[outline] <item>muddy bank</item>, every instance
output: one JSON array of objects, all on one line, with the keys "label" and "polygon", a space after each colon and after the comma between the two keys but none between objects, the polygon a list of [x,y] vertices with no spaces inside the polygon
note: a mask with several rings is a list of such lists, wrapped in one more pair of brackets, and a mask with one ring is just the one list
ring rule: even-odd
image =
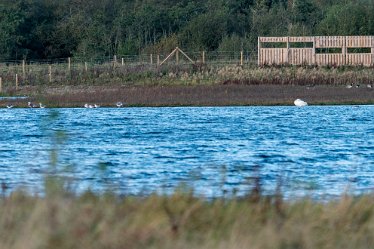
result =
[{"label": "muddy bank", "polygon": [[173,86],[106,86],[86,86],[50,87],[41,92],[35,94],[35,89],[29,88],[22,89],[22,91],[18,94],[30,96],[29,100],[24,99],[16,100],[0,100],[0,105],[4,106],[10,102],[19,107],[26,106],[28,101],[42,102],[52,107],[78,107],[82,106],[86,103],[97,104],[104,106],[114,106],[116,102],[120,101],[129,106],[219,106],[242,105],[293,105],[293,101],[298,97],[313,105],[344,104],[374,104],[374,89],[363,86],[358,88],[354,87],[349,89],[344,86],[328,86],[324,85],[308,86],[276,85],[233,85]]}]

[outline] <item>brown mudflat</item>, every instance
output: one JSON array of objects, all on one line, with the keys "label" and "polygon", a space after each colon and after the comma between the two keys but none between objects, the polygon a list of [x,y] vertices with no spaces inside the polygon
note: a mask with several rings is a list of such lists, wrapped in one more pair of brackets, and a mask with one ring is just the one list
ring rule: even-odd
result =
[{"label": "brown mudflat", "polygon": [[[54,107],[73,107],[82,106],[86,103],[98,104],[102,106],[115,106],[116,102],[121,101],[127,106],[219,106],[242,105],[293,105],[293,101],[298,98],[302,99],[313,105],[344,104],[374,104],[374,89],[363,86],[357,88],[353,87],[349,89],[344,86],[303,86],[281,85],[206,85],[184,86],[180,85],[170,86],[110,86],[77,86],[49,88],[38,94],[33,96],[31,100],[39,102],[40,101]],[[14,105],[23,106],[27,106],[27,100],[14,101]],[[21,91],[27,95],[33,89],[25,89]],[[5,101],[3,100],[0,105],[5,106]]]}]

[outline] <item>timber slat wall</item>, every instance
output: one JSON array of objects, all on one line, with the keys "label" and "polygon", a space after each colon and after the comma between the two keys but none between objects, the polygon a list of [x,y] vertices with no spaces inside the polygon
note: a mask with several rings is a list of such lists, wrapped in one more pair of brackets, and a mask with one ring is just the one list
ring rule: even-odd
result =
[{"label": "timber slat wall", "polygon": [[[316,36],[312,37],[259,37],[258,42],[258,65],[282,65],[286,64],[297,65],[317,65],[321,66],[334,65],[338,66],[343,65],[355,65],[374,66],[374,36]],[[273,43],[274,47],[269,47],[264,45],[272,45]],[[358,49],[358,51],[351,50],[353,49]]]}]

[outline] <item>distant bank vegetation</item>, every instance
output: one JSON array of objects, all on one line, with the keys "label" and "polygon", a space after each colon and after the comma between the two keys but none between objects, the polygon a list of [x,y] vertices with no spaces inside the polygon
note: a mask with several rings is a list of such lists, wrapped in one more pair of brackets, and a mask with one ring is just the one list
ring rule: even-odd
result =
[{"label": "distant bank vegetation", "polygon": [[188,0],[145,0],[141,1],[105,0],[100,1],[92,0],[1,0],[0,5],[0,61],[27,59],[51,59],[73,57],[98,58],[103,56],[166,53],[178,46],[189,51],[257,51],[257,36],[340,35],[374,35],[374,2],[370,0],[261,0],[210,0],[206,1]]}]

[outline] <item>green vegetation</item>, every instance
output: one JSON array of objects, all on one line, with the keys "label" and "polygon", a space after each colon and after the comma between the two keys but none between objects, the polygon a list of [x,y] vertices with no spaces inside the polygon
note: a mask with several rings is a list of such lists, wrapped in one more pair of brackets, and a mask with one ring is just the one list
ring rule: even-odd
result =
[{"label": "green vegetation", "polygon": [[314,0],[210,0],[206,1],[186,0],[173,1],[169,0],[145,0],[141,1],[107,0],[98,1],[94,0],[1,0],[0,5],[0,60],[39,59],[49,59],[73,57],[95,58],[110,57],[114,55],[131,55],[145,53],[159,54],[169,52],[177,46],[190,51],[245,51],[254,52],[257,48],[257,36],[314,35],[374,35],[374,2],[370,0],[330,0],[326,1]]},{"label": "green vegetation", "polygon": [[1,248],[13,249],[24,248],[52,248],[56,249],[75,248],[163,248],[204,248],[209,249],[218,248],[243,249],[241,248],[272,249],[316,248],[363,249],[372,248],[374,244],[374,199],[372,195],[355,198],[345,196],[338,200],[321,203],[309,200],[284,201],[278,196],[271,197],[259,196],[254,192],[243,198],[207,200],[195,197],[191,194],[178,191],[170,196],[153,195],[146,197],[119,197],[112,194],[96,195],[90,192],[77,196],[65,193],[54,194],[43,198],[28,195],[21,192],[15,192],[8,196],[0,199],[0,242]]}]

